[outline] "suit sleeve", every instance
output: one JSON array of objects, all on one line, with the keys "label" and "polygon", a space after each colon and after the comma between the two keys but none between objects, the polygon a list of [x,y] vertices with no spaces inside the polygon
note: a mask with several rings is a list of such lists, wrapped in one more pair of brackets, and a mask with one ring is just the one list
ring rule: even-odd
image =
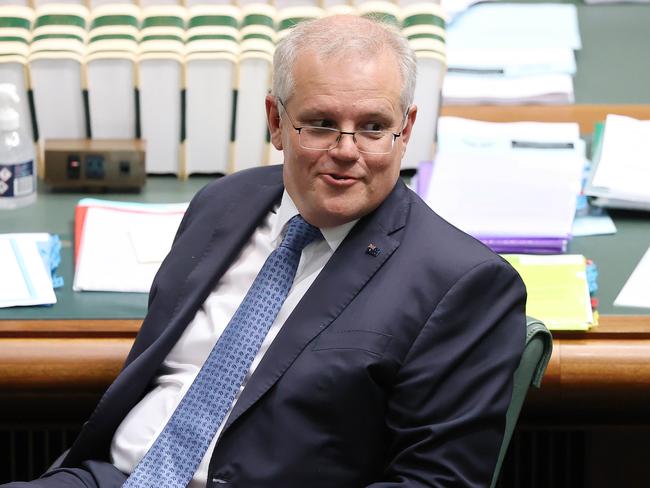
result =
[{"label": "suit sleeve", "polygon": [[432,313],[411,347],[397,376],[388,402],[387,426],[390,442],[389,459],[382,479],[371,484],[368,488],[409,487],[489,487],[504,433],[506,411],[511,400],[513,376],[525,344],[525,288],[518,275],[508,264],[497,258],[476,266],[459,279],[448,291]]},{"label": "suit sleeve", "polygon": [[0,488],[120,488],[126,480],[127,477],[111,464],[103,461],[86,461],[78,468],[59,468],[45,473],[41,478],[28,482],[14,482],[0,486]]}]

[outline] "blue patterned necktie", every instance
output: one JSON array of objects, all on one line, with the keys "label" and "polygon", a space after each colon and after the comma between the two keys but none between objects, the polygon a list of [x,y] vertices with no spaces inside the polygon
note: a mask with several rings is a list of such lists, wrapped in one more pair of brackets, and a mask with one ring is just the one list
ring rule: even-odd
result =
[{"label": "blue patterned necktie", "polygon": [[209,445],[226,415],[251,365],[291,288],[303,248],[317,238],[322,237],[319,229],[308,223],[298,214],[290,220],[282,243],[268,257],[242,302],[209,355],[197,376],[159,436],[124,484],[122,488],[185,488],[192,478]]}]

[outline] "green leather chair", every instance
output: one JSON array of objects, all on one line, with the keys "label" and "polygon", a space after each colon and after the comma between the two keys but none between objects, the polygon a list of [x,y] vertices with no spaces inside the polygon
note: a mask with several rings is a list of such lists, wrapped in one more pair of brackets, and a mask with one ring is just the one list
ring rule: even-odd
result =
[{"label": "green leather chair", "polygon": [[526,330],[526,344],[518,366],[514,374],[514,383],[512,397],[506,416],[506,425],[503,439],[491,484],[491,488],[495,488],[503,462],[528,390],[531,385],[537,388],[541,387],[541,383],[552,352],[552,335],[541,321],[531,317],[527,317]]}]

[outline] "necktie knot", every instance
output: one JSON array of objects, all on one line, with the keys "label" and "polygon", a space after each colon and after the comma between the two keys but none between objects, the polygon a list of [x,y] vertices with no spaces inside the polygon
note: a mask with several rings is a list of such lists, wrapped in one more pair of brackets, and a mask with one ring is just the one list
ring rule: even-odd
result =
[{"label": "necktie knot", "polygon": [[301,215],[296,215],[289,220],[286,232],[281,244],[282,247],[287,247],[299,253],[311,242],[322,237],[322,235],[319,229],[305,221]]}]

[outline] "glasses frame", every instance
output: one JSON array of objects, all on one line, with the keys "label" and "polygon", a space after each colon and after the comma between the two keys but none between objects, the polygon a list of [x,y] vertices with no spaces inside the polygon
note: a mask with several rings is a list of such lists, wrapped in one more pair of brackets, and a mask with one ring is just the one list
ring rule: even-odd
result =
[{"label": "glasses frame", "polygon": [[[300,146],[304,149],[316,151],[330,151],[338,146],[343,135],[351,135],[358,151],[365,154],[381,155],[390,154],[394,147],[395,140],[403,134],[404,127],[398,134],[388,130],[376,131],[361,130],[349,132],[327,127],[319,127],[306,125],[304,126],[296,126],[286,107],[286,106],[280,97],[276,97],[277,100],[282,107],[288,118],[292,127],[297,133]],[[380,132],[389,134],[392,136],[391,141],[391,146],[389,150],[384,152],[374,152],[361,150],[357,143],[356,134],[360,132]],[[302,145],[300,136],[303,129],[310,129],[325,130],[333,132],[333,133],[338,132],[338,136],[331,147],[321,149],[317,148],[309,148]],[[402,127],[404,126],[409,112],[410,106],[406,111],[402,123]]]}]

